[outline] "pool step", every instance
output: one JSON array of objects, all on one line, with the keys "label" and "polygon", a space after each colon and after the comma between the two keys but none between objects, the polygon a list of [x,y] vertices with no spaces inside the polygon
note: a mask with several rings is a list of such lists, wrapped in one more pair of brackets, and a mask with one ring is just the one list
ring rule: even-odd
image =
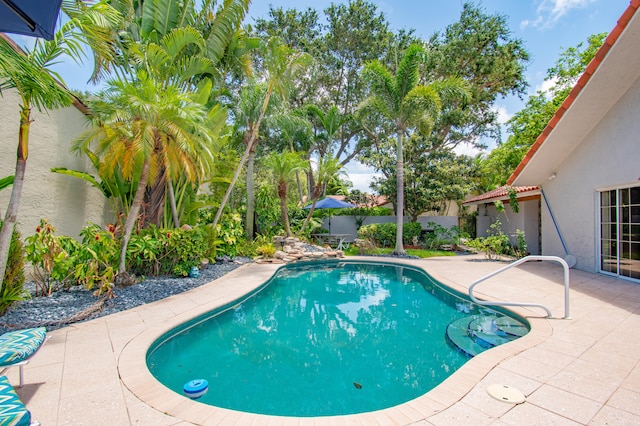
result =
[{"label": "pool step", "polygon": [[508,317],[503,317],[476,315],[460,318],[450,323],[447,327],[446,333],[447,337],[454,345],[467,354],[472,357],[486,350],[501,344],[507,343],[520,337],[528,332],[528,328],[516,320]]}]

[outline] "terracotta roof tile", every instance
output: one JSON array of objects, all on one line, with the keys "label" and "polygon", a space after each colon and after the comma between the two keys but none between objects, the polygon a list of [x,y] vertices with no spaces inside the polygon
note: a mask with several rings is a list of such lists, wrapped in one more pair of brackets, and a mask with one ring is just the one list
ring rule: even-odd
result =
[{"label": "terracotta roof tile", "polygon": [[499,199],[505,197],[509,195],[509,189],[514,189],[517,194],[521,194],[525,193],[539,190],[539,186],[517,186],[513,187],[507,186],[502,186],[493,190],[464,201],[463,204],[476,203],[480,201],[487,201]]}]

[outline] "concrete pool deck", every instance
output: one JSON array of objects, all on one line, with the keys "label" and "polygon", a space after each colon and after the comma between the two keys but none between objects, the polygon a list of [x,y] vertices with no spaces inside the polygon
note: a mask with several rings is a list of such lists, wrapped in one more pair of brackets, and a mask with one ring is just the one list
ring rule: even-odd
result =
[{"label": "concrete pool deck", "polygon": [[[434,390],[416,399],[392,408],[358,415],[311,418],[291,418],[248,414],[208,406],[173,393],[155,381],[146,368],[144,355],[151,342],[169,328],[239,297],[266,281],[278,266],[253,264],[246,265],[209,284],[157,302],[50,332],[51,338],[25,368],[25,386],[16,390],[34,417],[44,425],[187,425],[191,424],[352,425],[581,425],[638,425],[640,420],[640,286],[620,279],[571,270],[571,319],[564,319],[564,292],[561,266],[546,262],[531,262],[508,271],[480,284],[475,293],[483,298],[540,303],[550,308],[555,318],[544,318],[545,312],[537,308],[513,308],[532,323],[532,331],[522,339],[479,354]],[[484,261],[481,255],[402,261],[422,268],[438,280],[464,292],[474,280],[506,264]],[[516,405],[495,400],[485,390],[495,383],[517,388],[527,396],[526,402]],[[6,371],[13,386],[18,385],[18,368]]]}]

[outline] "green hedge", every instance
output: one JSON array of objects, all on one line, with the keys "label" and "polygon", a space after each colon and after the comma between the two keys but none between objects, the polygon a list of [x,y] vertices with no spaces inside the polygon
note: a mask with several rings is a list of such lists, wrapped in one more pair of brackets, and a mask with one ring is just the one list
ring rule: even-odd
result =
[{"label": "green hedge", "polygon": [[[396,223],[378,223],[362,226],[358,231],[359,238],[370,240],[380,247],[391,247],[395,245],[397,229]],[[414,236],[420,238],[422,228],[420,223],[413,222],[403,224],[403,244],[412,244]]]}]

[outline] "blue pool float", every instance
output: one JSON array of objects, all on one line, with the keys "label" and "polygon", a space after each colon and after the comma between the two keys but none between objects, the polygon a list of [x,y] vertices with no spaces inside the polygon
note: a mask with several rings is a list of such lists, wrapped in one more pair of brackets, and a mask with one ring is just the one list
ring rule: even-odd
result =
[{"label": "blue pool float", "polygon": [[190,381],[185,384],[183,389],[186,396],[192,399],[196,399],[200,397],[206,393],[208,389],[208,381],[203,379],[196,379]]}]

